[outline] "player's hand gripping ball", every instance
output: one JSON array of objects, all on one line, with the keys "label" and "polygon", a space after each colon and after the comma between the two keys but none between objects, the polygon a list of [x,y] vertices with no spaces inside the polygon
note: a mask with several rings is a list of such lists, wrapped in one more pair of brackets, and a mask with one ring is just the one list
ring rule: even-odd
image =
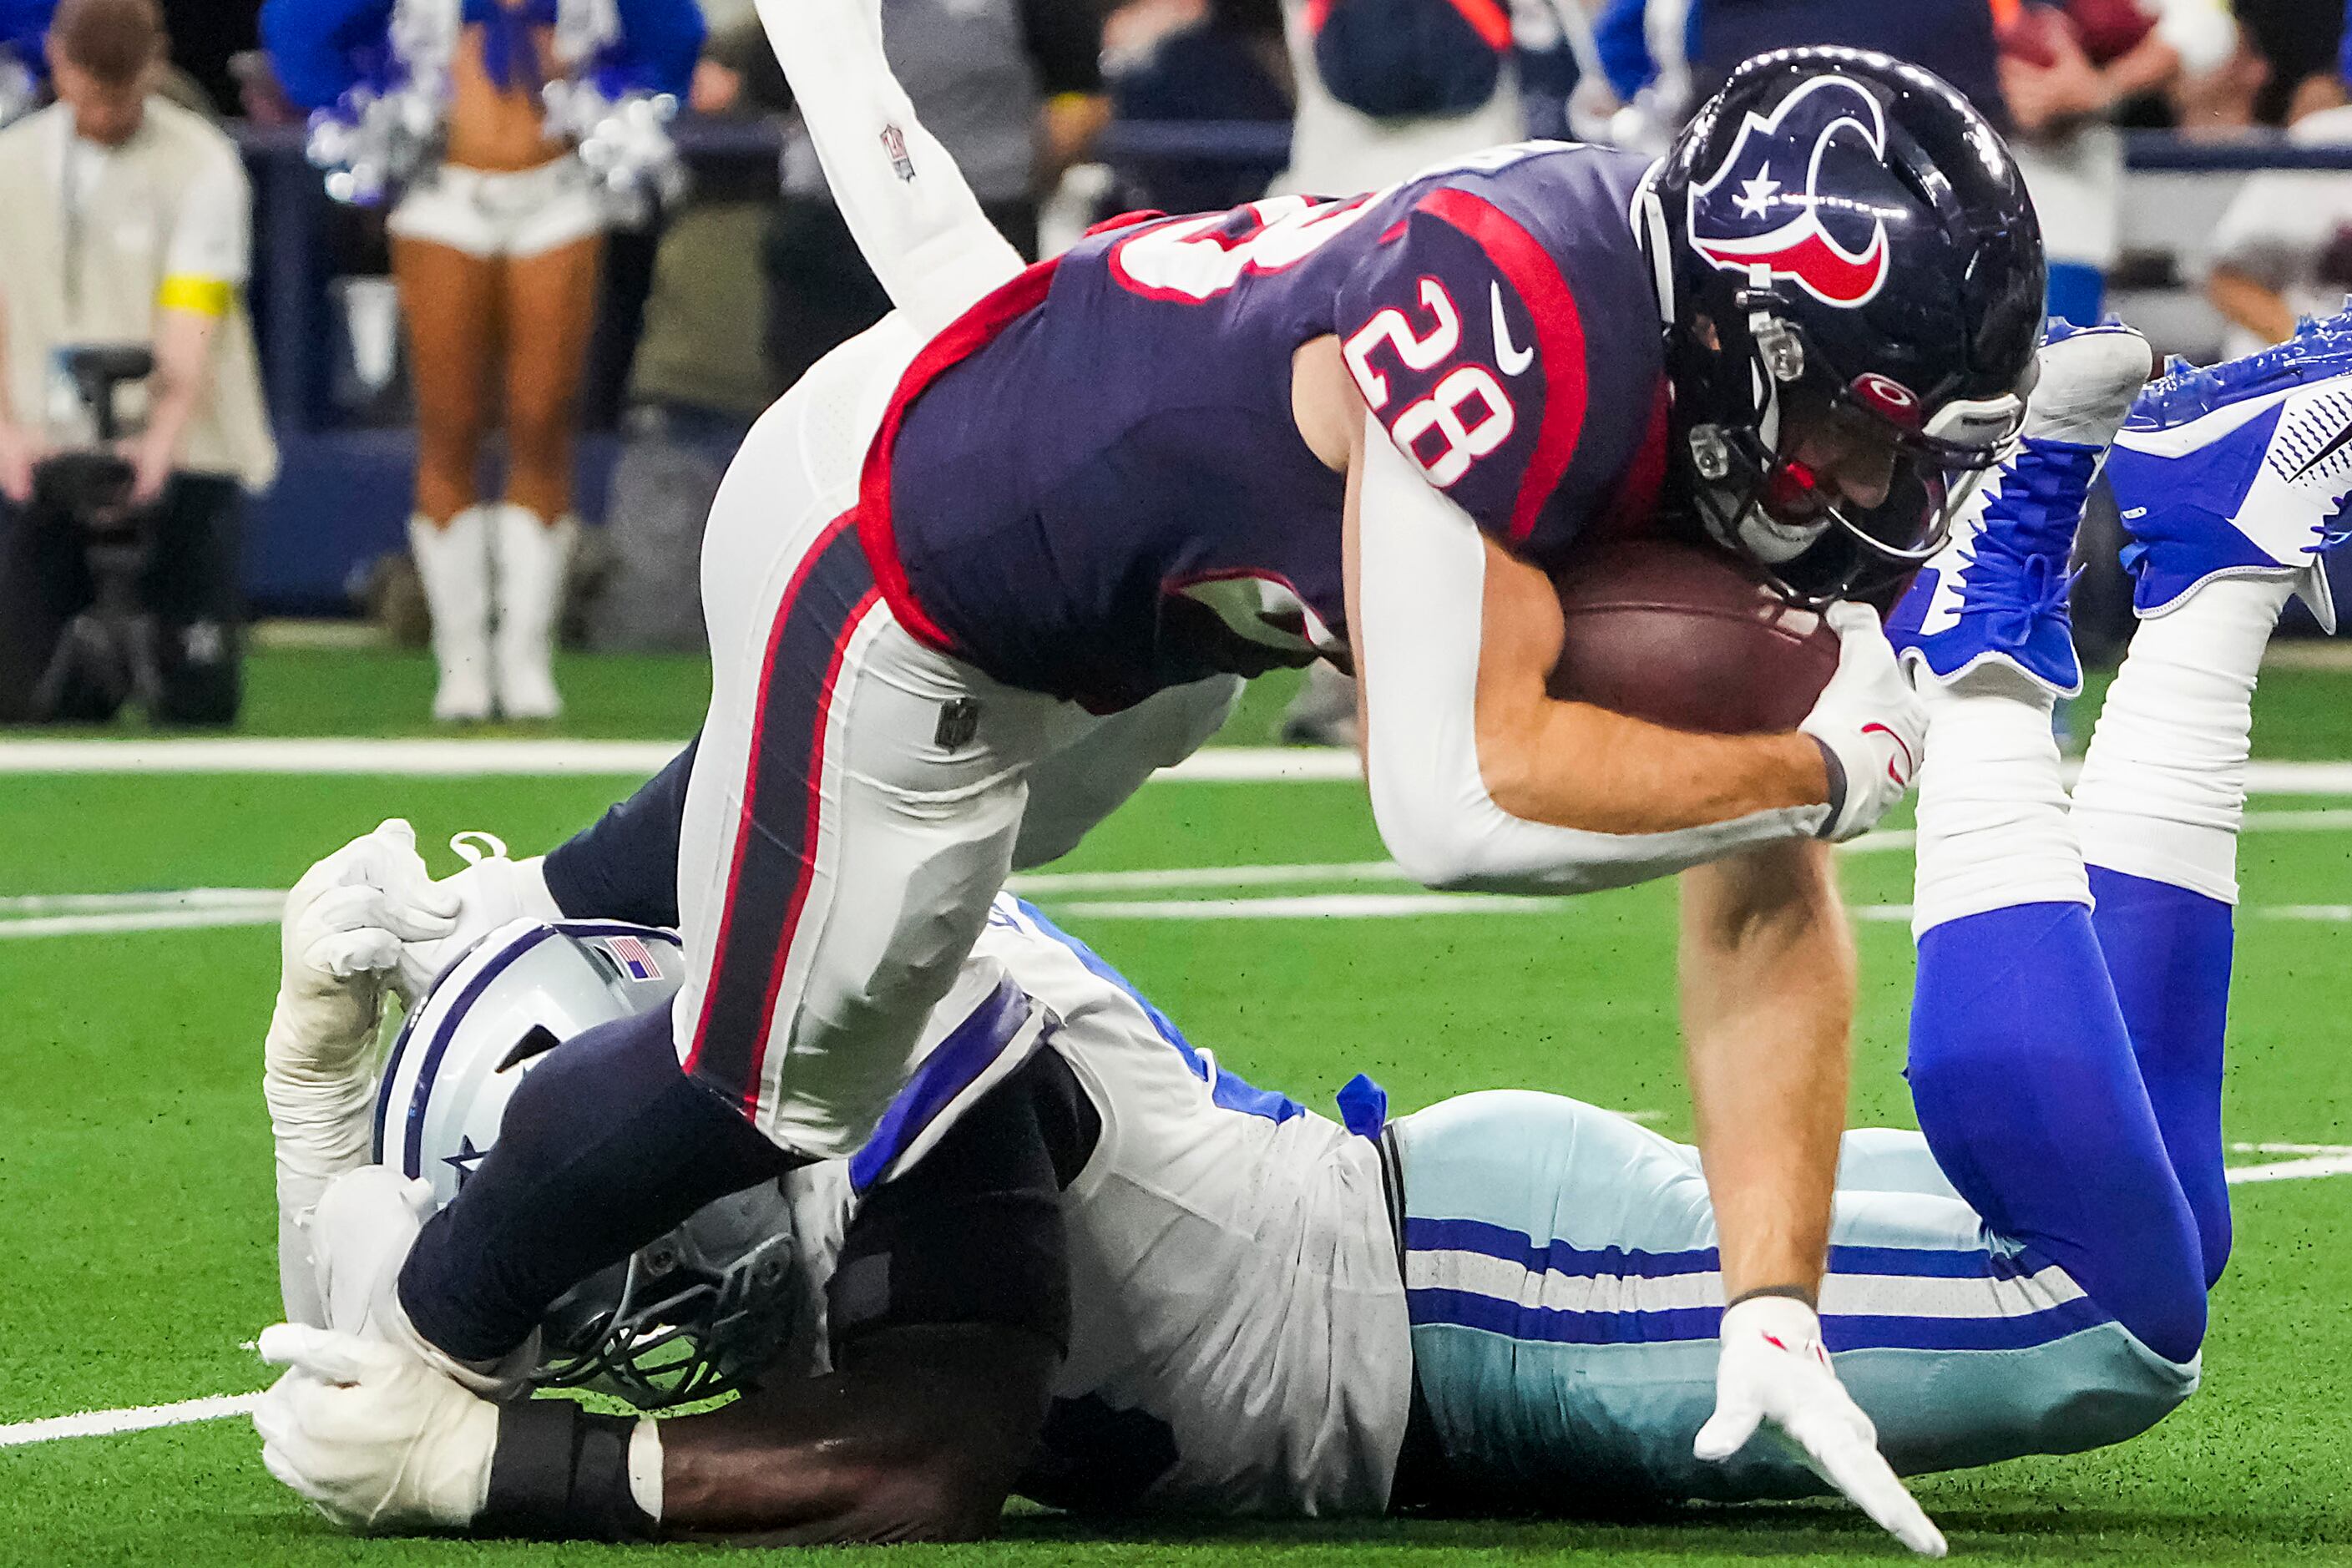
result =
[{"label": "player's hand gripping ball", "polygon": [[1549,685],[1553,695],[1682,730],[1721,734],[1808,732],[1820,743],[1830,766],[1831,797],[1821,837],[1842,841],[1866,831],[1906,794],[1924,751],[1925,714],[1888,647],[1875,611],[1862,604],[1839,604],[1821,613],[1789,606],[1734,558],[1710,548],[1658,541],[1635,541],[1604,545],[1575,563],[1557,584],[1563,616],[1563,647]]}]

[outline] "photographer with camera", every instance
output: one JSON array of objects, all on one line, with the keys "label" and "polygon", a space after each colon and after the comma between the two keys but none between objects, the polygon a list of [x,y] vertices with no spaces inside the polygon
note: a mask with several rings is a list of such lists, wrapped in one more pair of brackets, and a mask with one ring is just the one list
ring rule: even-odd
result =
[{"label": "photographer with camera", "polygon": [[242,293],[250,263],[250,188],[234,144],[206,120],[152,95],[164,56],[164,29],[154,0],[61,0],[46,43],[58,100],[0,135],[0,723],[107,719],[128,699],[162,723],[221,724],[234,720],[240,692],[239,524],[245,491],[267,487],[278,468]]}]

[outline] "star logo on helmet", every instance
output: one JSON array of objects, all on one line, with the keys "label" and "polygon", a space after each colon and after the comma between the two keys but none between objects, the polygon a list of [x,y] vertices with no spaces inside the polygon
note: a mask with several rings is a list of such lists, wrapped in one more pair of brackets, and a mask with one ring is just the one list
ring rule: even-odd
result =
[{"label": "star logo on helmet", "polygon": [[1760,218],[1766,215],[1775,195],[1780,188],[1780,183],[1771,178],[1769,163],[1759,175],[1742,183],[1740,195],[1734,198],[1736,207],[1745,216]]},{"label": "star logo on helmet", "polygon": [[[1884,113],[1876,99],[1852,79],[1828,74],[1807,81],[1780,102],[1769,117],[1746,114],[1729,153],[1709,179],[1688,191],[1688,231],[1693,247],[1717,268],[1789,279],[1825,305],[1851,309],[1866,303],[1881,290],[1892,270],[1885,207],[1875,204],[1847,174],[1883,169],[1886,141]],[[1785,185],[1770,173],[1774,164],[1803,169],[1801,185]]]},{"label": "star logo on helmet", "polygon": [[460,1191],[488,1152],[474,1145],[469,1136],[461,1136],[460,1147],[455,1154],[444,1157],[444,1163],[456,1170],[457,1184]]}]

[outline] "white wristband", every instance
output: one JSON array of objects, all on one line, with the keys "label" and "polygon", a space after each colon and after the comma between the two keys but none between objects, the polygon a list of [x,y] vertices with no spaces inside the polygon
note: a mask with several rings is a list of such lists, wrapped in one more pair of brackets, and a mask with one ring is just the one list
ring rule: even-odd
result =
[{"label": "white wristband", "polygon": [[627,1453],[628,1476],[633,1498],[638,1507],[656,1524],[661,1521],[663,1507],[663,1449],[657,1420],[648,1416],[640,1418],[633,1431]]}]

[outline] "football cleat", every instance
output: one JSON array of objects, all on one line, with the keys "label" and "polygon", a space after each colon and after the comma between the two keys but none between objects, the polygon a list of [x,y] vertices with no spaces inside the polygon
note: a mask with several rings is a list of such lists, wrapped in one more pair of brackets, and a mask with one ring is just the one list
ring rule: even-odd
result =
[{"label": "football cleat", "polygon": [[2111,442],[2155,364],[2143,336],[2116,321],[2079,330],[2053,319],[2037,358],[2038,370],[2019,441],[1958,516],[1948,542],[1925,566],[1888,619],[1887,635],[1908,667],[1948,683],[1987,660],[2007,663],[2058,696],[2073,696],[2082,688],[2081,667],[2072,641],[2068,598],[2071,557],[2088,490]]},{"label": "football cleat", "polygon": [[2230,576],[2287,576],[2326,631],[2335,630],[2336,613],[2319,555],[2345,539],[2346,500],[2352,488],[2352,311],[2319,321],[2305,320],[2284,343],[2207,370],[2182,367],[2146,390],[2117,437],[2109,472],[2128,539],[2121,559],[2134,579],[2134,607],[2142,617],[2163,616],[2207,581]]}]

